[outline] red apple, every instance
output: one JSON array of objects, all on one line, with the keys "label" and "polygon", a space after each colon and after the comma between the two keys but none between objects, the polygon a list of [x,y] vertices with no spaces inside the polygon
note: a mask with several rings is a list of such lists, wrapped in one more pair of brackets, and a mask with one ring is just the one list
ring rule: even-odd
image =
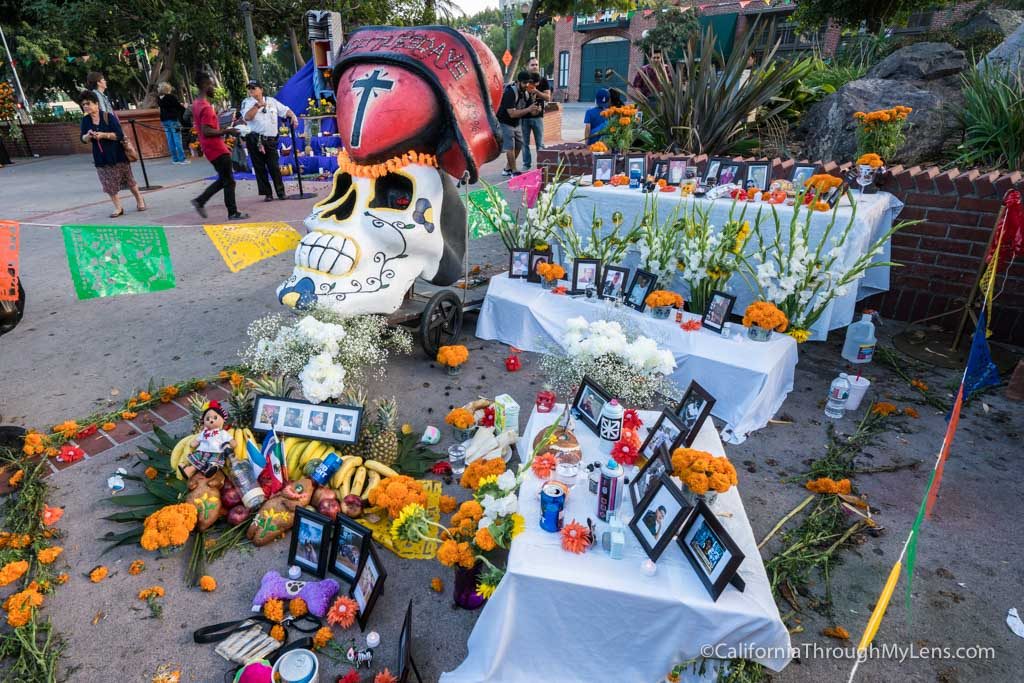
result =
[{"label": "red apple", "polygon": [[318,511],[323,515],[333,520],[334,520],[342,509],[341,505],[336,498],[323,498],[317,507]]},{"label": "red apple", "polygon": [[221,491],[221,497],[224,505],[229,508],[233,508],[241,503],[241,495],[236,487],[225,485]]},{"label": "red apple", "polygon": [[314,507],[319,507],[320,503],[325,500],[332,499],[337,500],[337,493],[332,489],[325,486],[319,486],[313,493],[311,501]]},{"label": "red apple", "polygon": [[236,526],[249,518],[249,510],[243,505],[239,503],[230,508],[227,517],[228,524],[231,526]]},{"label": "red apple", "polygon": [[363,507],[363,503],[361,497],[351,494],[346,496],[345,496],[341,503],[340,508],[341,512],[347,516],[354,519],[362,515]]}]

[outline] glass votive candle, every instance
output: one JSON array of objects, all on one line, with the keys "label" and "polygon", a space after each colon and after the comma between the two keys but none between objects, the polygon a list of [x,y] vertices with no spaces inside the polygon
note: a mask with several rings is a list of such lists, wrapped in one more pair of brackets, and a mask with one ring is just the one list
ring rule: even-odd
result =
[{"label": "glass votive candle", "polygon": [[455,444],[448,447],[449,462],[451,466],[453,474],[461,474],[465,469],[465,465],[466,451],[465,447],[460,444]]}]

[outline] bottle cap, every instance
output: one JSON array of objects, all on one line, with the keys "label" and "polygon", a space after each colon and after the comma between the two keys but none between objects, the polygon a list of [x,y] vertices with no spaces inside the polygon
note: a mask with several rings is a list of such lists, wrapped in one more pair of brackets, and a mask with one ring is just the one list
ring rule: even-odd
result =
[{"label": "bottle cap", "polygon": [[618,463],[612,458],[611,457],[607,463],[608,468],[613,470],[618,468]]}]

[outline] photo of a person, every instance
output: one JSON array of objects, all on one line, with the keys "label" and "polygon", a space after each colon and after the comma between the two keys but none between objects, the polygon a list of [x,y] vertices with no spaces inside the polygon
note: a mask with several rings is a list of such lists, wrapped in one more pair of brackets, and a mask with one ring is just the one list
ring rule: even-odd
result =
[{"label": "photo of a person", "polygon": [[685,178],[687,166],[685,160],[677,159],[671,159],[669,163],[667,183],[671,185],[680,185]]},{"label": "photo of a person", "polygon": [[536,254],[531,257],[530,269],[530,273],[537,277],[539,279],[539,275],[537,272],[537,266],[543,263],[547,263],[549,260],[546,255]]},{"label": "photo of a person", "polygon": [[313,571],[316,571],[319,565],[318,559],[324,531],[324,526],[312,520],[299,517],[298,522],[299,527],[297,531],[299,535],[295,561],[306,566]]},{"label": "photo of a person", "polygon": [[637,527],[644,541],[649,547],[653,548],[661,543],[666,544],[670,540],[665,534],[674,532],[682,512],[682,505],[668,488],[671,482],[666,485],[664,480],[655,480],[651,488],[656,491],[651,498],[642,502],[643,508],[639,515],[639,523]]},{"label": "photo of a person", "polygon": [[623,285],[625,279],[624,275],[621,271],[608,269],[605,274],[604,281],[602,287],[602,296],[608,298],[617,298],[622,295]]},{"label": "photo of a person", "polygon": [[673,445],[678,438],[682,431],[677,428],[675,424],[668,419],[662,418],[644,450],[644,455],[651,458],[657,451],[659,446],[663,445],[671,451]]},{"label": "photo of a person", "polygon": [[353,428],[353,417],[349,415],[337,414],[334,418],[332,428],[333,433],[343,436],[351,436]]},{"label": "photo of a person", "polygon": [[595,287],[597,278],[597,265],[592,263],[578,263],[579,272],[577,275],[576,281],[579,289],[584,289],[588,287]]},{"label": "photo of a person", "polygon": [[286,409],[284,422],[284,426],[290,428],[301,429],[302,426],[303,410],[299,408],[290,407]]},{"label": "photo of a person", "polygon": [[530,270],[529,263],[529,251],[524,250],[522,251],[513,251],[511,257],[510,277],[517,278],[526,278]]},{"label": "photo of a person", "polygon": [[276,422],[280,413],[281,406],[274,404],[267,403],[262,405],[260,416],[258,422],[263,425],[273,426]]},{"label": "photo of a person", "polygon": [[606,182],[610,181],[613,174],[613,159],[610,157],[599,157],[595,159],[594,180],[599,180]]},{"label": "photo of a person", "polygon": [[713,159],[709,162],[705,176],[705,182],[718,179],[721,166],[721,160],[717,159]]},{"label": "photo of a person", "polygon": [[691,531],[692,537],[689,542],[690,547],[697,558],[708,574],[712,573],[726,554],[726,550],[718,537],[702,518],[695,528],[695,531]]},{"label": "photo of a person", "polygon": [[761,191],[766,191],[768,187],[768,165],[750,165],[747,172],[748,180],[748,184],[753,183],[756,188]]},{"label": "photo of a person", "polygon": [[601,396],[587,387],[584,392],[579,404],[579,408],[584,412],[596,423],[603,408],[606,402]]},{"label": "photo of a person", "polygon": [[642,500],[652,486],[660,477],[660,476],[668,471],[664,461],[660,458],[655,458],[640,477],[637,483],[637,496],[638,500]]},{"label": "photo of a person", "polygon": [[630,159],[628,163],[628,175],[630,178],[634,177],[635,172],[642,182],[645,178],[645,160],[641,158]]},{"label": "photo of a person", "polygon": [[732,165],[727,165],[722,167],[718,177],[718,184],[722,185],[734,182],[736,180],[738,172],[738,166]]},{"label": "photo of a person", "polygon": [[654,539],[658,539],[661,533],[662,527],[667,511],[664,506],[658,506],[657,510],[648,510],[643,516],[642,521]]},{"label": "photo of a person", "polygon": [[792,179],[792,183],[796,191],[799,192],[804,187],[804,183],[813,175],[815,170],[813,166],[799,166],[794,168]]},{"label": "photo of a person", "polygon": [[638,273],[634,281],[629,294],[627,302],[635,308],[638,308],[642,306],[647,295],[651,280],[648,276],[642,273]]},{"label": "photo of a person", "polygon": [[372,555],[368,555],[362,571],[359,576],[354,590],[353,595],[361,611],[365,611],[369,599],[377,582],[379,575],[379,571]]},{"label": "photo of a person", "polygon": [[351,581],[355,576],[361,556],[362,548],[362,538],[351,529],[340,525],[337,543],[337,553],[334,565],[334,570],[346,577]]},{"label": "photo of a person", "polygon": [[327,413],[324,411],[311,411],[307,428],[312,431],[326,431],[327,427]]},{"label": "photo of a person", "polygon": [[692,430],[708,402],[703,397],[695,395],[688,398],[683,404],[679,412],[679,416],[683,424],[684,431],[688,433]]},{"label": "photo of a person", "polygon": [[720,327],[724,325],[728,301],[719,297],[715,296],[709,304],[708,311],[706,317],[706,321]]}]

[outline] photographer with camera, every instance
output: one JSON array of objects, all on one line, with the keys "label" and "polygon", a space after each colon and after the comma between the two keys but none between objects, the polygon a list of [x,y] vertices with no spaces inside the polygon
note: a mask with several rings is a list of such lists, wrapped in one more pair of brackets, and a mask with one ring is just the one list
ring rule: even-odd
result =
[{"label": "photographer with camera", "polygon": [[531,81],[526,85],[526,90],[530,103],[539,107],[539,112],[521,118],[521,126],[523,138],[523,160],[525,169],[529,170],[532,165],[530,146],[531,131],[538,154],[543,145],[544,128],[543,123],[544,107],[552,98],[549,81],[546,77],[540,74],[539,61],[535,56],[528,61],[528,71]]},{"label": "photographer with camera", "polygon": [[274,190],[279,199],[285,199],[285,190],[280,171],[278,152],[279,119],[288,117],[294,126],[298,127],[298,118],[291,109],[274,98],[265,95],[261,83],[253,80],[247,84],[248,96],[242,103],[240,109],[243,119],[247,122],[250,132],[245,138],[257,183],[259,193],[264,196],[264,201],[272,201]]}]

